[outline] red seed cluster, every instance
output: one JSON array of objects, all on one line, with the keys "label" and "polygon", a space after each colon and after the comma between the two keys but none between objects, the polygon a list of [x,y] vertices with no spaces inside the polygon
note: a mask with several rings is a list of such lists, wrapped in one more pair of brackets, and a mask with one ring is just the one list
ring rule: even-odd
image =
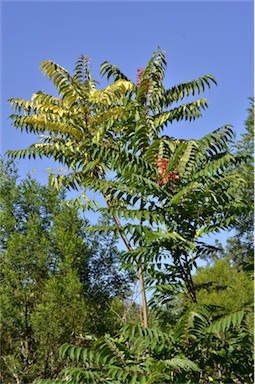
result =
[{"label": "red seed cluster", "polygon": [[154,163],[158,166],[158,167],[160,178],[160,180],[158,180],[158,185],[161,185],[159,186],[166,184],[169,180],[173,182],[173,183],[180,178],[177,171],[170,171],[166,176],[166,171],[169,164],[169,160],[163,158],[159,160]]},{"label": "red seed cluster", "polygon": [[137,79],[136,86],[139,87],[141,83],[141,77],[144,71],[144,68],[140,67],[139,69],[138,67],[137,74]]},{"label": "red seed cluster", "polygon": [[[140,67],[139,69],[138,67],[137,74],[137,78],[136,85],[138,88],[141,84],[141,78],[144,72],[144,68]],[[148,93],[150,85],[151,79],[149,78],[147,78],[146,87],[146,93]]]}]

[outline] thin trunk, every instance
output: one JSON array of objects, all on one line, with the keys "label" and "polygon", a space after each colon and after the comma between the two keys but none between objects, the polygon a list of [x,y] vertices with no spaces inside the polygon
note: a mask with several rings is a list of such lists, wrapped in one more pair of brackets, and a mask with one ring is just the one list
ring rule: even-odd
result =
[{"label": "thin trunk", "polygon": [[193,302],[197,303],[196,294],[196,292],[193,281],[189,266],[188,265],[188,257],[186,253],[185,254],[185,263],[186,269],[188,272],[187,271],[188,278],[190,289],[190,294],[192,298]]},{"label": "thin trunk", "polygon": [[222,373],[220,364],[218,364],[218,373],[219,383],[222,384],[223,384],[222,377]]},{"label": "thin trunk", "polygon": [[[145,290],[144,277],[142,268],[141,265],[138,269],[138,275],[141,292],[142,300],[143,319],[144,327],[148,329],[149,324],[148,319],[148,310],[146,294]],[[121,224],[117,216],[112,215],[113,218],[115,222],[118,227],[119,233],[122,239],[128,250],[132,250],[132,247],[129,241],[126,236],[121,230]],[[109,202],[105,199],[108,206],[109,207],[111,206]]]},{"label": "thin trunk", "polygon": [[29,352],[29,333],[28,316],[28,305],[27,300],[26,298],[25,307],[25,356],[26,364],[28,364]]},{"label": "thin trunk", "polygon": [[194,286],[192,277],[186,263],[186,269],[182,264],[180,257],[178,263],[178,264],[181,269],[183,277],[184,282],[189,294],[191,298],[194,303],[197,303],[196,294],[196,292]]},{"label": "thin trunk", "polygon": [[138,272],[138,274],[140,286],[142,298],[143,319],[144,323],[144,327],[147,328],[149,327],[148,318],[148,310],[146,294],[145,290],[144,279],[142,268],[143,267],[139,267]]}]

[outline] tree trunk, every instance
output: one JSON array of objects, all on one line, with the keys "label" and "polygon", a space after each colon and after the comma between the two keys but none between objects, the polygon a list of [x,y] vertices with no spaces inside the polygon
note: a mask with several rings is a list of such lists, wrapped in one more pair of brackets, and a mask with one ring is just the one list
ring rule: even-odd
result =
[{"label": "tree trunk", "polygon": [[[148,310],[146,294],[145,290],[144,277],[142,267],[138,267],[138,275],[141,293],[142,299],[143,322],[145,328],[148,328],[149,324],[148,319]],[[122,239],[128,250],[132,250],[132,247],[129,241],[126,236],[121,230],[121,225],[120,221],[117,216],[112,215],[113,218],[115,222],[118,227],[119,233]],[[108,206],[109,207],[111,206],[109,202],[105,199]]]},{"label": "tree trunk", "polygon": [[28,306],[27,297],[25,297],[25,360],[27,365],[28,365],[29,353],[29,333],[28,316]]},{"label": "tree trunk", "polygon": [[144,278],[143,274],[142,267],[139,267],[138,272],[138,274],[140,286],[142,298],[142,302],[143,316],[144,327],[147,328],[149,327],[148,318],[148,310],[146,294],[145,289],[144,282]]}]

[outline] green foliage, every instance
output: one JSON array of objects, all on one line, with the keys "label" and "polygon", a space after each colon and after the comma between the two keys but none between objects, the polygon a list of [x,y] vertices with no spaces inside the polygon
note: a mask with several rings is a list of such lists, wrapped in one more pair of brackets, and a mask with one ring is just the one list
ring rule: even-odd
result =
[{"label": "green foliage", "polygon": [[229,171],[229,175],[239,173],[246,182],[238,188],[233,186],[233,194],[245,203],[246,209],[239,212],[237,212],[236,221],[233,226],[234,231],[234,235],[228,238],[225,247],[217,241],[215,251],[211,254],[204,254],[205,258],[209,260],[226,259],[231,260],[239,270],[244,270],[252,273],[254,269],[254,214],[253,210],[254,204],[254,122],[254,99],[250,98],[250,106],[248,110],[248,116],[245,122],[245,133],[241,135],[241,139],[233,144],[234,151],[237,155],[241,155],[245,157],[245,161],[240,163],[234,164]]},{"label": "green foliage", "polygon": [[[125,324],[121,330],[119,335],[114,337],[107,335],[98,339],[87,338],[90,347],[76,346],[65,343],[60,350],[60,356],[67,361],[73,361],[74,368],[64,369],[59,376],[60,382],[79,383],[137,383],[178,383],[243,382],[248,383],[252,382],[253,372],[252,346],[253,334],[253,314],[251,310],[244,310],[222,317],[215,321],[212,317],[212,308],[203,305],[192,304],[184,312],[174,327],[168,325],[162,330],[156,322],[154,327],[148,328],[138,325]],[[43,384],[54,382],[41,380],[37,382]]]},{"label": "green foliage", "polygon": [[[176,355],[172,349],[171,335],[156,328],[150,328],[146,329],[139,325],[132,325],[125,324],[118,337],[113,338],[108,335],[96,340],[90,348],[75,347],[65,343],[60,350],[60,354],[63,358],[67,356],[76,363],[83,364],[79,367],[66,369],[61,373],[62,380],[72,383],[89,382],[98,383],[102,382],[121,383],[163,383],[173,382],[174,377],[181,371],[186,372],[195,371],[199,371],[198,367],[185,357]],[[44,381],[39,381],[39,383],[47,383]]]},{"label": "green foliage", "polygon": [[240,310],[247,305],[251,305],[253,302],[253,282],[245,271],[239,271],[235,265],[231,265],[230,261],[226,259],[221,260],[219,259],[215,261],[213,266],[208,265],[208,266],[198,269],[193,279],[196,287],[198,301],[203,304],[212,305],[219,307],[218,311],[220,314],[229,313]]},{"label": "green foliage", "polygon": [[[234,237],[229,239],[227,245],[226,252],[231,255],[232,260],[241,268],[245,269],[248,268],[253,269],[254,265],[254,213],[253,209],[254,205],[254,98],[250,98],[250,106],[248,109],[248,116],[245,122],[245,132],[236,144],[236,149],[238,154],[247,154],[249,157],[245,163],[238,166],[238,172],[243,175],[246,182],[246,188],[236,191],[245,202],[248,205],[252,207],[248,214],[244,212],[239,215],[237,223],[235,227],[236,232]],[[238,252],[241,248],[243,253]]]},{"label": "green foliage", "polygon": [[[14,126],[22,130],[25,129],[30,132],[51,134],[48,136],[43,136],[41,144],[32,145],[29,150],[19,151],[12,151],[12,155],[21,157],[38,155],[52,157],[70,167],[76,173],[79,169],[82,173],[80,180],[75,179],[81,187],[84,175],[98,175],[99,170],[104,169],[104,163],[89,163],[90,157],[88,151],[93,143],[107,147],[119,142],[120,146],[127,148],[132,144],[134,154],[139,148],[144,150],[146,145],[150,144],[156,139],[166,123],[184,117],[186,112],[190,117],[195,118],[203,102],[199,101],[190,104],[190,106],[183,105],[167,112],[165,108],[182,99],[190,93],[194,95],[205,89],[205,84],[210,87],[210,81],[215,82],[212,76],[206,76],[196,81],[185,83],[168,90],[164,89],[163,82],[166,60],[164,52],[159,48],[153,55],[142,75],[140,87],[136,86],[124,76],[117,67],[108,63],[102,64],[101,73],[108,76],[114,75],[114,82],[103,90],[96,90],[90,71],[89,59],[83,56],[79,58],[72,77],[64,68],[50,61],[41,63],[42,72],[53,82],[59,93],[59,99],[41,92],[32,96],[31,101],[15,99],[10,100],[12,107],[20,113],[11,115]],[[150,87],[146,93],[143,89],[144,85],[149,80]],[[168,95],[176,95],[173,101]],[[146,97],[146,106],[141,100]],[[62,177],[63,182],[68,177]],[[177,98],[177,89],[180,93]]]},{"label": "green foliage", "polygon": [[221,382],[225,383],[236,382],[252,383],[253,379],[253,310],[250,308],[226,315],[213,321],[214,307],[198,305],[192,304],[179,320],[177,324],[177,337],[179,341],[178,347],[182,349],[187,353],[187,357],[191,357],[201,370],[200,377],[201,382]]},{"label": "green foliage", "polygon": [[63,190],[60,194],[47,186],[42,186],[29,177],[18,182],[17,170],[12,162],[4,162],[1,158],[0,213],[0,221],[1,289],[1,381],[11,383],[17,382],[30,383],[37,377],[53,378],[64,365],[58,356],[58,349],[64,340],[78,344],[86,332],[101,336],[106,332],[114,333],[122,323],[121,319],[125,311],[124,299],[128,293],[130,280],[126,274],[117,271],[119,255],[116,248],[115,240],[112,236],[98,235],[93,236],[83,229],[88,225],[87,219],[81,219],[76,208],[66,206]]}]

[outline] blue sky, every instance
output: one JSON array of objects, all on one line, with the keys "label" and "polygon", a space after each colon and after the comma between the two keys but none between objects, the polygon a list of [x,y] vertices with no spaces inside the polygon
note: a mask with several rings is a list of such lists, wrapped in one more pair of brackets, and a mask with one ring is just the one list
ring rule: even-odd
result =
[{"label": "blue sky", "polygon": [[[166,88],[206,74],[213,74],[219,84],[204,94],[209,99],[209,109],[204,112],[204,117],[193,123],[180,122],[169,128],[168,134],[180,138],[199,138],[225,124],[232,124],[239,138],[244,129],[244,121],[247,117],[248,97],[253,96],[253,1],[247,1],[185,1],[127,1],[100,1],[75,1],[29,1],[2,1],[1,6],[2,65],[1,114],[1,154],[10,149],[27,148],[31,143],[38,141],[36,137],[17,131],[11,126],[8,117],[12,112],[7,101],[11,97],[29,99],[35,91],[44,90],[49,93],[55,93],[54,88],[40,70],[38,65],[45,60],[53,60],[70,71],[74,68],[77,57],[81,54],[91,57],[93,77],[104,85],[99,73],[100,64],[106,60],[119,66],[129,77],[135,81],[138,67],[144,66],[158,46],[166,50],[168,66],[165,82]],[[33,175],[42,182],[46,182],[47,178],[46,168],[53,165],[48,160],[38,161],[20,160],[19,166],[21,177],[35,167],[39,170]]]},{"label": "blue sky", "polygon": [[[33,93],[41,89],[51,93],[55,91],[46,77],[42,75],[38,65],[43,61],[50,59],[72,71],[77,58],[81,53],[91,58],[94,78],[100,81],[99,66],[103,61],[108,60],[117,65],[135,81],[137,68],[145,65],[157,47],[162,47],[167,53],[168,67],[165,82],[167,87],[182,82],[193,79],[205,74],[213,74],[219,84],[204,95],[209,99],[209,108],[202,119],[193,123],[178,123],[167,132],[175,137],[190,138],[198,138],[224,124],[232,124],[238,136],[244,130],[243,123],[247,115],[248,99],[253,93],[253,1],[224,1],[176,2],[172,1],[156,2],[137,1],[93,2],[81,1],[77,2],[63,1],[25,2],[2,1],[2,63],[2,95],[1,152],[11,149],[25,148],[36,139],[30,135],[16,131],[10,124],[8,117],[12,112],[6,100],[12,97],[29,99]],[[20,164],[21,172],[28,172],[35,164],[23,160]]]}]

